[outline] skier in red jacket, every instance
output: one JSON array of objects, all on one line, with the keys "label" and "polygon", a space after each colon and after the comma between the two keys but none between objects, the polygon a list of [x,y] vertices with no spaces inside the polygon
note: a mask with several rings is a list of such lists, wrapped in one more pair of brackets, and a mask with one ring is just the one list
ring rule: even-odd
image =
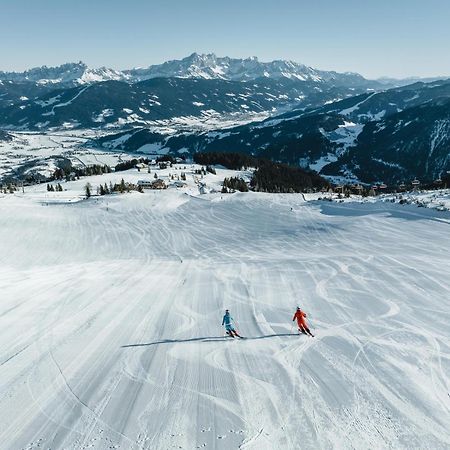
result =
[{"label": "skier in red jacket", "polygon": [[298,306],[297,309],[293,317],[293,321],[297,320],[298,327],[298,331],[302,332],[304,334],[308,334],[313,337],[315,337],[314,336],[309,329],[306,323],[305,317],[306,318],[307,317],[306,313],[301,310]]}]

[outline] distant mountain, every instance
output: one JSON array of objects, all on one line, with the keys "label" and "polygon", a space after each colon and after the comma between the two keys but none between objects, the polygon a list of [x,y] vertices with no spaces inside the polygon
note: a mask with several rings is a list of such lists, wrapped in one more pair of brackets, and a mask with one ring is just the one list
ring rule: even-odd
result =
[{"label": "distant mountain", "polygon": [[450,81],[446,82],[418,83],[414,85],[371,94],[364,94],[316,108],[291,112],[259,122],[219,131],[196,133],[180,133],[172,135],[162,135],[155,130],[139,129],[128,131],[119,136],[108,136],[101,139],[98,144],[108,148],[118,148],[128,151],[145,151],[149,149],[182,153],[198,151],[234,151],[252,154],[316,170],[324,174],[354,177],[366,182],[384,181],[395,182],[417,177],[431,181],[450,168]]},{"label": "distant mountain", "polygon": [[450,78],[449,76],[442,76],[438,77],[411,77],[403,78],[399,79],[390,77],[382,77],[375,80],[387,87],[400,87],[410,85],[419,82],[426,83],[430,83],[436,81],[445,80]]},{"label": "distant mountain", "polygon": [[358,74],[321,71],[290,61],[259,62],[257,58],[239,59],[217,57],[213,54],[201,55],[195,53],[183,59],[171,61],[144,69],[118,71],[106,68],[91,69],[81,62],[66,64],[56,67],[39,67],[21,73],[11,72],[0,72],[0,126],[9,126],[30,129],[67,126],[74,127],[87,127],[143,125],[156,120],[228,114],[250,115],[263,112],[267,115],[277,113],[280,109],[307,108],[382,88],[379,82],[367,80]]},{"label": "distant mountain", "polygon": [[121,71],[104,67],[96,68],[90,68],[83,62],[65,64],[55,67],[41,66],[22,72],[8,72],[0,71],[0,81],[18,83],[36,83],[42,85],[56,85],[73,86],[105,81],[124,81],[133,83],[154,78],[187,78],[220,79],[232,81],[247,81],[262,78],[298,80],[319,83],[326,83],[331,86],[378,88],[400,87],[417,82],[429,82],[441,79],[446,77],[421,78],[415,77],[400,79],[385,77],[374,80],[368,80],[359,74],[351,72],[340,73],[333,71],[319,70],[297,62],[285,60],[276,60],[268,62],[259,61],[257,57],[252,57],[243,59],[226,57],[218,57],[214,53],[204,54],[194,53],[180,60],[173,60],[143,68],[126,69]]},{"label": "distant mountain", "polygon": [[39,84],[32,82],[22,83],[18,83],[10,81],[0,81],[0,108],[9,106],[20,103],[29,99],[33,99],[52,91],[56,87]]},{"label": "distant mountain", "polygon": [[287,79],[320,83],[326,83],[331,86],[345,86],[373,88],[382,86],[380,82],[367,80],[359,74],[350,72],[342,73],[318,70],[293,61],[277,60],[270,62],[260,62],[256,57],[244,59],[240,59],[225,57],[218,57],[214,54],[200,54],[194,53],[189,56],[180,60],[174,60],[144,68],[139,68],[120,71],[103,67],[94,70],[82,62],[64,64],[57,67],[50,67],[44,66],[31,69],[24,72],[0,72],[0,80],[5,82],[24,83],[28,82],[46,85],[51,84],[58,84],[67,86],[81,85],[104,81],[126,81],[132,83],[155,78],[186,78],[219,79],[231,81],[247,81],[261,78],[282,79]]},{"label": "distant mountain", "polygon": [[109,81],[53,90],[43,95],[33,98],[25,98],[11,105],[0,108],[0,126],[12,128],[29,129],[46,129],[50,127],[93,128],[155,125],[155,121],[176,119],[187,124],[192,123],[193,118],[217,118],[227,115],[250,116],[256,113],[264,113],[266,117],[280,110],[295,107],[309,108],[367,91],[363,88],[333,86],[323,83],[319,86],[314,82],[287,78],[276,80],[268,78],[245,82],[218,79],[178,78],[155,78],[132,84],[121,81]]},{"label": "distant mountain", "polygon": [[102,147],[134,152],[149,153],[158,151],[191,154],[198,151],[238,151],[309,168],[328,175],[341,175],[369,182],[378,181],[393,182],[415,176],[430,180],[449,168],[448,113],[450,94],[450,81],[417,82],[404,86],[402,80],[368,80],[358,74],[323,71],[290,61],[261,62],[256,58],[239,59],[194,53],[188,57],[145,68],[120,71],[105,68],[91,69],[83,63],[72,63],[52,68],[44,66],[20,73],[0,72],[0,128],[20,130],[46,130],[53,128],[103,129],[111,133],[96,142]]},{"label": "distant mountain", "polygon": [[103,81],[114,80],[126,80],[127,78],[122,72],[110,69],[104,67],[96,69],[89,68],[86,64],[81,62],[77,63],[69,63],[56,67],[50,67],[44,66],[31,69],[24,72],[6,72],[0,71],[0,80],[4,82],[23,83],[35,83],[43,85],[54,84],[73,85],[82,84],[86,84]]},{"label": "distant mountain", "polygon": [[342,174],[351,173],[361,179],[371,181],[383,180],[392,181],[408,181],[415,177],[430,182],[445,174],[450,168],[450,97],[427,102],[365,125],[358,137],[356,146],[352,147],[335,162],[325,167],[322,173],[327,174]]},{"label": "distant mountain", "polygon": [[169,61],[159,65],[153,65],[146,69],[134,69],[123,72],[132,80],[142,80],[151,78],[162,77],[197,78],[210,79],[220,79],[236,81],[244,81],[255,80],[260,78],[287,79],[329,84],[335,86],[372,87],[380,85],[376,82],[367,80],[357,73],[339,73],[332,71],[321,71],[293,61],[277,60],[270,62],[261,62],[255,57],[244,59],[240,59],[225,57],[218,57],[214,54],[200,54],[194,53],[184,59]]},{"label": "distant mountain", "polygon": [[34,99],[58,89],[63,89],[105,81],[112,80],[127,80],[126,76],[120,72],[105,68],[93,69],[88,68],[85,64],[81,63],[71,63],[56,67],[48,67],[44,66],[19,73],[17,72],[0,72],[0,108],[23,102],[30,99]]}]

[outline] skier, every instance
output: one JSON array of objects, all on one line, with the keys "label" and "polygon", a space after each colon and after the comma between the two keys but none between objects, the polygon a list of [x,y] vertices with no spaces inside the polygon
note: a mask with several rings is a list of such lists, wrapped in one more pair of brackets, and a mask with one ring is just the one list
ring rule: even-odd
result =
[{"label": "skier", "polygon": [[225,326],[226,332],[229,336],[233,337],[238,336],[236,337],[241,337],[236,331],[233,325],[234,320],[231,316],[228,309],[227,309],[223,318],[222,322],[222,326]]},{"label": "skier", "polygon": [[304,333],[302,334],[307,334],[311,336],[311,337],[315,337],[314,336],[309,329],[306,323],[305,317],[306,318],[307,317],[306,313],[301,310],[298,306],[297,309],[293,317],[293,321],[297,320],[298,327],[298,331]]}]

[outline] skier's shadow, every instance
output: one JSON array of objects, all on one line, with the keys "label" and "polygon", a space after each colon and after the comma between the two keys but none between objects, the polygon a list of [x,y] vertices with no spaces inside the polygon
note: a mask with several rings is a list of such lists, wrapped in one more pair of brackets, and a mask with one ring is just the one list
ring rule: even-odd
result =
[{"label": "skier's shadow", "polygon": [[[232,338],[225,336],[211,336],[209,337],[200,337],[185,339],[167,339],[153,342],[145,343],[130,344],[121,346],[121,348],[154,346],[157,345],[168,344],[185,343],[201,341],[199,342],[224,342],[231,341]],[[243,340],[254,340],[267,339],[276,337],[299,336],[299,333],[280,333],[276,334],[265,335],[252,337],[244,337]],[[235,338],[235,339],[239,340],[239,338]]]}]

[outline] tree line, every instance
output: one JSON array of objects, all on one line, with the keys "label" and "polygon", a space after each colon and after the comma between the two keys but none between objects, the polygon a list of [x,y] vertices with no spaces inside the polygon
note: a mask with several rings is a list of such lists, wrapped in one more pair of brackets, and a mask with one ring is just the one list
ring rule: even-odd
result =
[{"label": "tree line", "polygon": [[[231,170],[244,170],[251,167],[255,169],[249,185],[254,191],[279,193],[302,192],[312,189],[319,189],[328,188],[330,185],[326,180],[315,172],[306,170],[298,167],[280,163],[239,153],[229,152],[209,152],[205,153],[196,153],[193,158],[195,163],[206,165],[221,165]],[[243,190],[243,183],[246,183],[240,178],[224,179],[224,189],[237,190]]]},{"label": "tree line", "polygon": [[260,192],[283,193],[304,192],[309,190],[329,188],[330,184],[325,179],[315,172],[305,170],[300,168],[278,163],[267,161],[259,166],[254,172],[249,185],[256,191]]},{"label": "tree line", "polygon": [[206,166],[217,165],[221,165],[231,170],[245,170],[250,167],[257,167],[261,160],[252,156],[234,152],[210,152],[200,153],[202,152],[193,154],[193,159],[195,163]]}]

